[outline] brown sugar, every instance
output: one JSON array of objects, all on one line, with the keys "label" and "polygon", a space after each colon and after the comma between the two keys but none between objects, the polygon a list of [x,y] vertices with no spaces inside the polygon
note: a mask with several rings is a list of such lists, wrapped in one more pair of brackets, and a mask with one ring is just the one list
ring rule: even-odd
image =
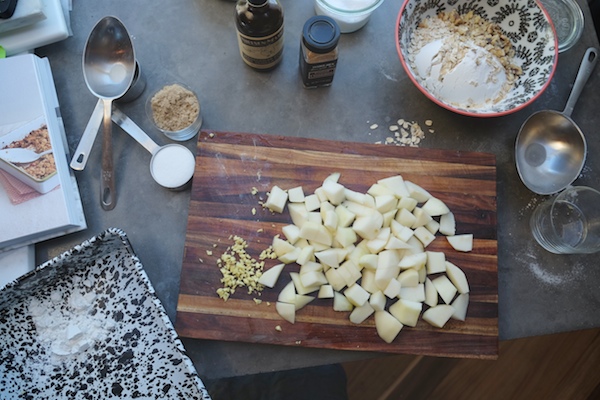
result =
[{"label": "brown sugar", "polygon": [[154,121],[160,129],[170,131],[178,131],[186,128],[192,124],[197,118],[199,114],[199,103],[197,98],[193,92],[177,84],[172,84],[164,87],[153,96],[151,100],[151,108]]}]

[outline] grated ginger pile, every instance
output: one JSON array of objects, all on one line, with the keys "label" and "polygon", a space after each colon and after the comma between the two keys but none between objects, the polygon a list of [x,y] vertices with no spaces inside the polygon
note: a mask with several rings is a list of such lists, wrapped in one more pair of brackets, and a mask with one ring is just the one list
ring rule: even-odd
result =
[{"label": "grated ginger pile", "polygon": [[248,294],[256,293],[260,295],[265,286],[258,283],[263,271],[266,259],[272,259],[277,258],[271,246],[260,253],[259,261],[251,257],[247,252],[248,242],[241,237],[236,235],[229,237],[235,242],[221,256],[216,262],[223,276],[220,281],[224,285],[216,291],[219,297],[225,301],[240,287],[248,287]]}]

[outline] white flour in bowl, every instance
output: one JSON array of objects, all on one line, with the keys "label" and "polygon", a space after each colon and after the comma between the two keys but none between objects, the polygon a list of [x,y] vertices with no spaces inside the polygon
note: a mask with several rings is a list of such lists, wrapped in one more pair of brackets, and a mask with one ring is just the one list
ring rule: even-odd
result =
[{"label": "white flour in bowl", "polygon": [[460,16],[454,11],[448,14],[440,13],[437,17],[424,19],[415,31],[411,42],[409,62],[420,84],[437,98],[449,104],[464,108],[475,108],[498,103],[509,93],[521,72],[520,68],[512,63],[514,51],[508,38],[503,35],[499,27],[472,13]]}]

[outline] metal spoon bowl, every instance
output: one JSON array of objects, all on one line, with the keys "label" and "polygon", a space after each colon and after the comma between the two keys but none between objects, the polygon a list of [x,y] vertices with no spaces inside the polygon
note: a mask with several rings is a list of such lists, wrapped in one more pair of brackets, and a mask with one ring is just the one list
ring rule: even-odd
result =
[{"label": "metal spoon bowl", "polygon": [[573,183],[580,174],[584,166],[587,150],[587,144],[584,134],[570,116],[584,86],[592,72],[597,60],[597,49],[589,48],[584,56],[577,75],[575,83],[563,112],[548,110],[540,111],[531,115],[522,126],[516,139],[515,150],[516,165],[519,176],[525,185],[532,191],[538,194],[547,195],[557,193]]},{"label": "metal spoon bowl", "polygon": [[114,17],[109,16],[100,20],[92,30],[87,40],[83,57],[83,72],[86,84],[91,92],[103,101],[104,110],[103,117],[102,165],[101,184],[101,205],[106,210],[113,209],[116,204],[116,197],[112,155],[112,125],[111,121],[112,101],[124,95],[130,86],[135,72],[135,58],[133,46],[129,34],[121,21]]}]

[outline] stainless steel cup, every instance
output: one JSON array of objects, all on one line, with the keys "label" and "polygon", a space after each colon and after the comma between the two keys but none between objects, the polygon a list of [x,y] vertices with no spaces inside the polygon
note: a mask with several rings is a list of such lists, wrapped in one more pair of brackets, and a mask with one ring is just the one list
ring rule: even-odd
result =
[{"label": "stainless steel cup", "polygon": [[125,94],[120,98],[115,101],[122,103],[127,103],[139,98],[145,89],[146,85],[146,81],[139,64],[136,59],[136,67],[131,85]]}]

